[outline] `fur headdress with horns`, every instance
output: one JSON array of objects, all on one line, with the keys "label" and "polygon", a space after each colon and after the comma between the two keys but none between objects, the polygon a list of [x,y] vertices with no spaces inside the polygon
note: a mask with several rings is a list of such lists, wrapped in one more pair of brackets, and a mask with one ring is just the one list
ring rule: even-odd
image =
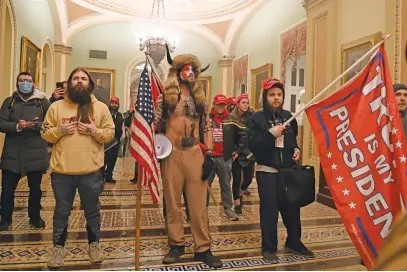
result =
[{"label": "fur headdress with horns", "polygon": [[209,68],[209,63],[205,68],[201,69],[201,63],[197,57],[191,54],[185,54],[176,56],[172,60],[169,50],[168,45],[166,45],[167,53],[167,61],[171,66],[166,80],[164,86],[164,96],[165,102],[170,110],[174,110],[178,102],[180,90],[179,89],[179,74],[181,70],[184,65],[191,64],[195,71],[196,81],[192,93],[198,113],[202,113],[203,108],[206,98],[205,92],[203,88],[202,84],[199,80],[199,75],[205,71]]}]

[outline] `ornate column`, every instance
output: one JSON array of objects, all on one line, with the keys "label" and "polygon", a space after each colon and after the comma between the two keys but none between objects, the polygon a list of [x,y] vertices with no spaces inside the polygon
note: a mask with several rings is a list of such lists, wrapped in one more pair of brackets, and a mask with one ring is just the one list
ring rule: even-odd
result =
[{"label": "ornate column", "polygon": [[58,81],[56,82],[67,80],[70,73],[70,58],[72,50],[72,47],[66,45],[61,43],[55,43],[54,46],[54,57],[55,77],[55,81]]},{"label": "ornate column", "polygon": [[228,97],[229,97],[233,95],[233,91],[232,89],[233,85],[232,78],[232,71],[233,73],[232,65],[234,57],[235,56],[222,56],[224,57],[220,60],[218,62],[220,68],[221,88],[221,92]]}]

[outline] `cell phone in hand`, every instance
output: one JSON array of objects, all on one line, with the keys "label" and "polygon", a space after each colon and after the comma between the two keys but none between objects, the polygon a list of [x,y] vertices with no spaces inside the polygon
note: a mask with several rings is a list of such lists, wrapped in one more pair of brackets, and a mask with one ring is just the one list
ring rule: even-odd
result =
[{"label": "cell phone in hand", "polygon": [[64,89],[63,88],[63,82],[57,82],[56,84],[56,88]]}]

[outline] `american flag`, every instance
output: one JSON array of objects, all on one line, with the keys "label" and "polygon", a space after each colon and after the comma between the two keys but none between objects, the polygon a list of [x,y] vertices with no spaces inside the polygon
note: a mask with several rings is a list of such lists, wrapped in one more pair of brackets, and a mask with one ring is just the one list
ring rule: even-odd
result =
[{"label": "american flag", "polygon": [[147,68],[144,68],[140,80],[133,124],[132,124],[131,129],[130,152],[133,157],[139,164],[139,173],[141,180],[141,185],[149,187],[153,202],[157,203],[159,199],[159,185],[158,185],[160,174],[155,150],[154,137],[154,106],[150,81]]}]

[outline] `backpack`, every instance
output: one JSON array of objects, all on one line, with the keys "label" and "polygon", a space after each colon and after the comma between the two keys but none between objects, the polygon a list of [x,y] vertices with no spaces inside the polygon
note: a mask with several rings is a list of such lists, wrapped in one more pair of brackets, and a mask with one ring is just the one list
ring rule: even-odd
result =
[{"label": "backpack", "polygon": [[[15,97],[13,96],[11,96],[8,107],[9,114],[11,114],[11,113],[13,109],[13,107],[15,103]],[[46,113],[44,102],[43,100],[46,98],[42,98],[44,99],[39,99],[41,110],[42,117],[43,116],[45,116],[45,111]]]}]

